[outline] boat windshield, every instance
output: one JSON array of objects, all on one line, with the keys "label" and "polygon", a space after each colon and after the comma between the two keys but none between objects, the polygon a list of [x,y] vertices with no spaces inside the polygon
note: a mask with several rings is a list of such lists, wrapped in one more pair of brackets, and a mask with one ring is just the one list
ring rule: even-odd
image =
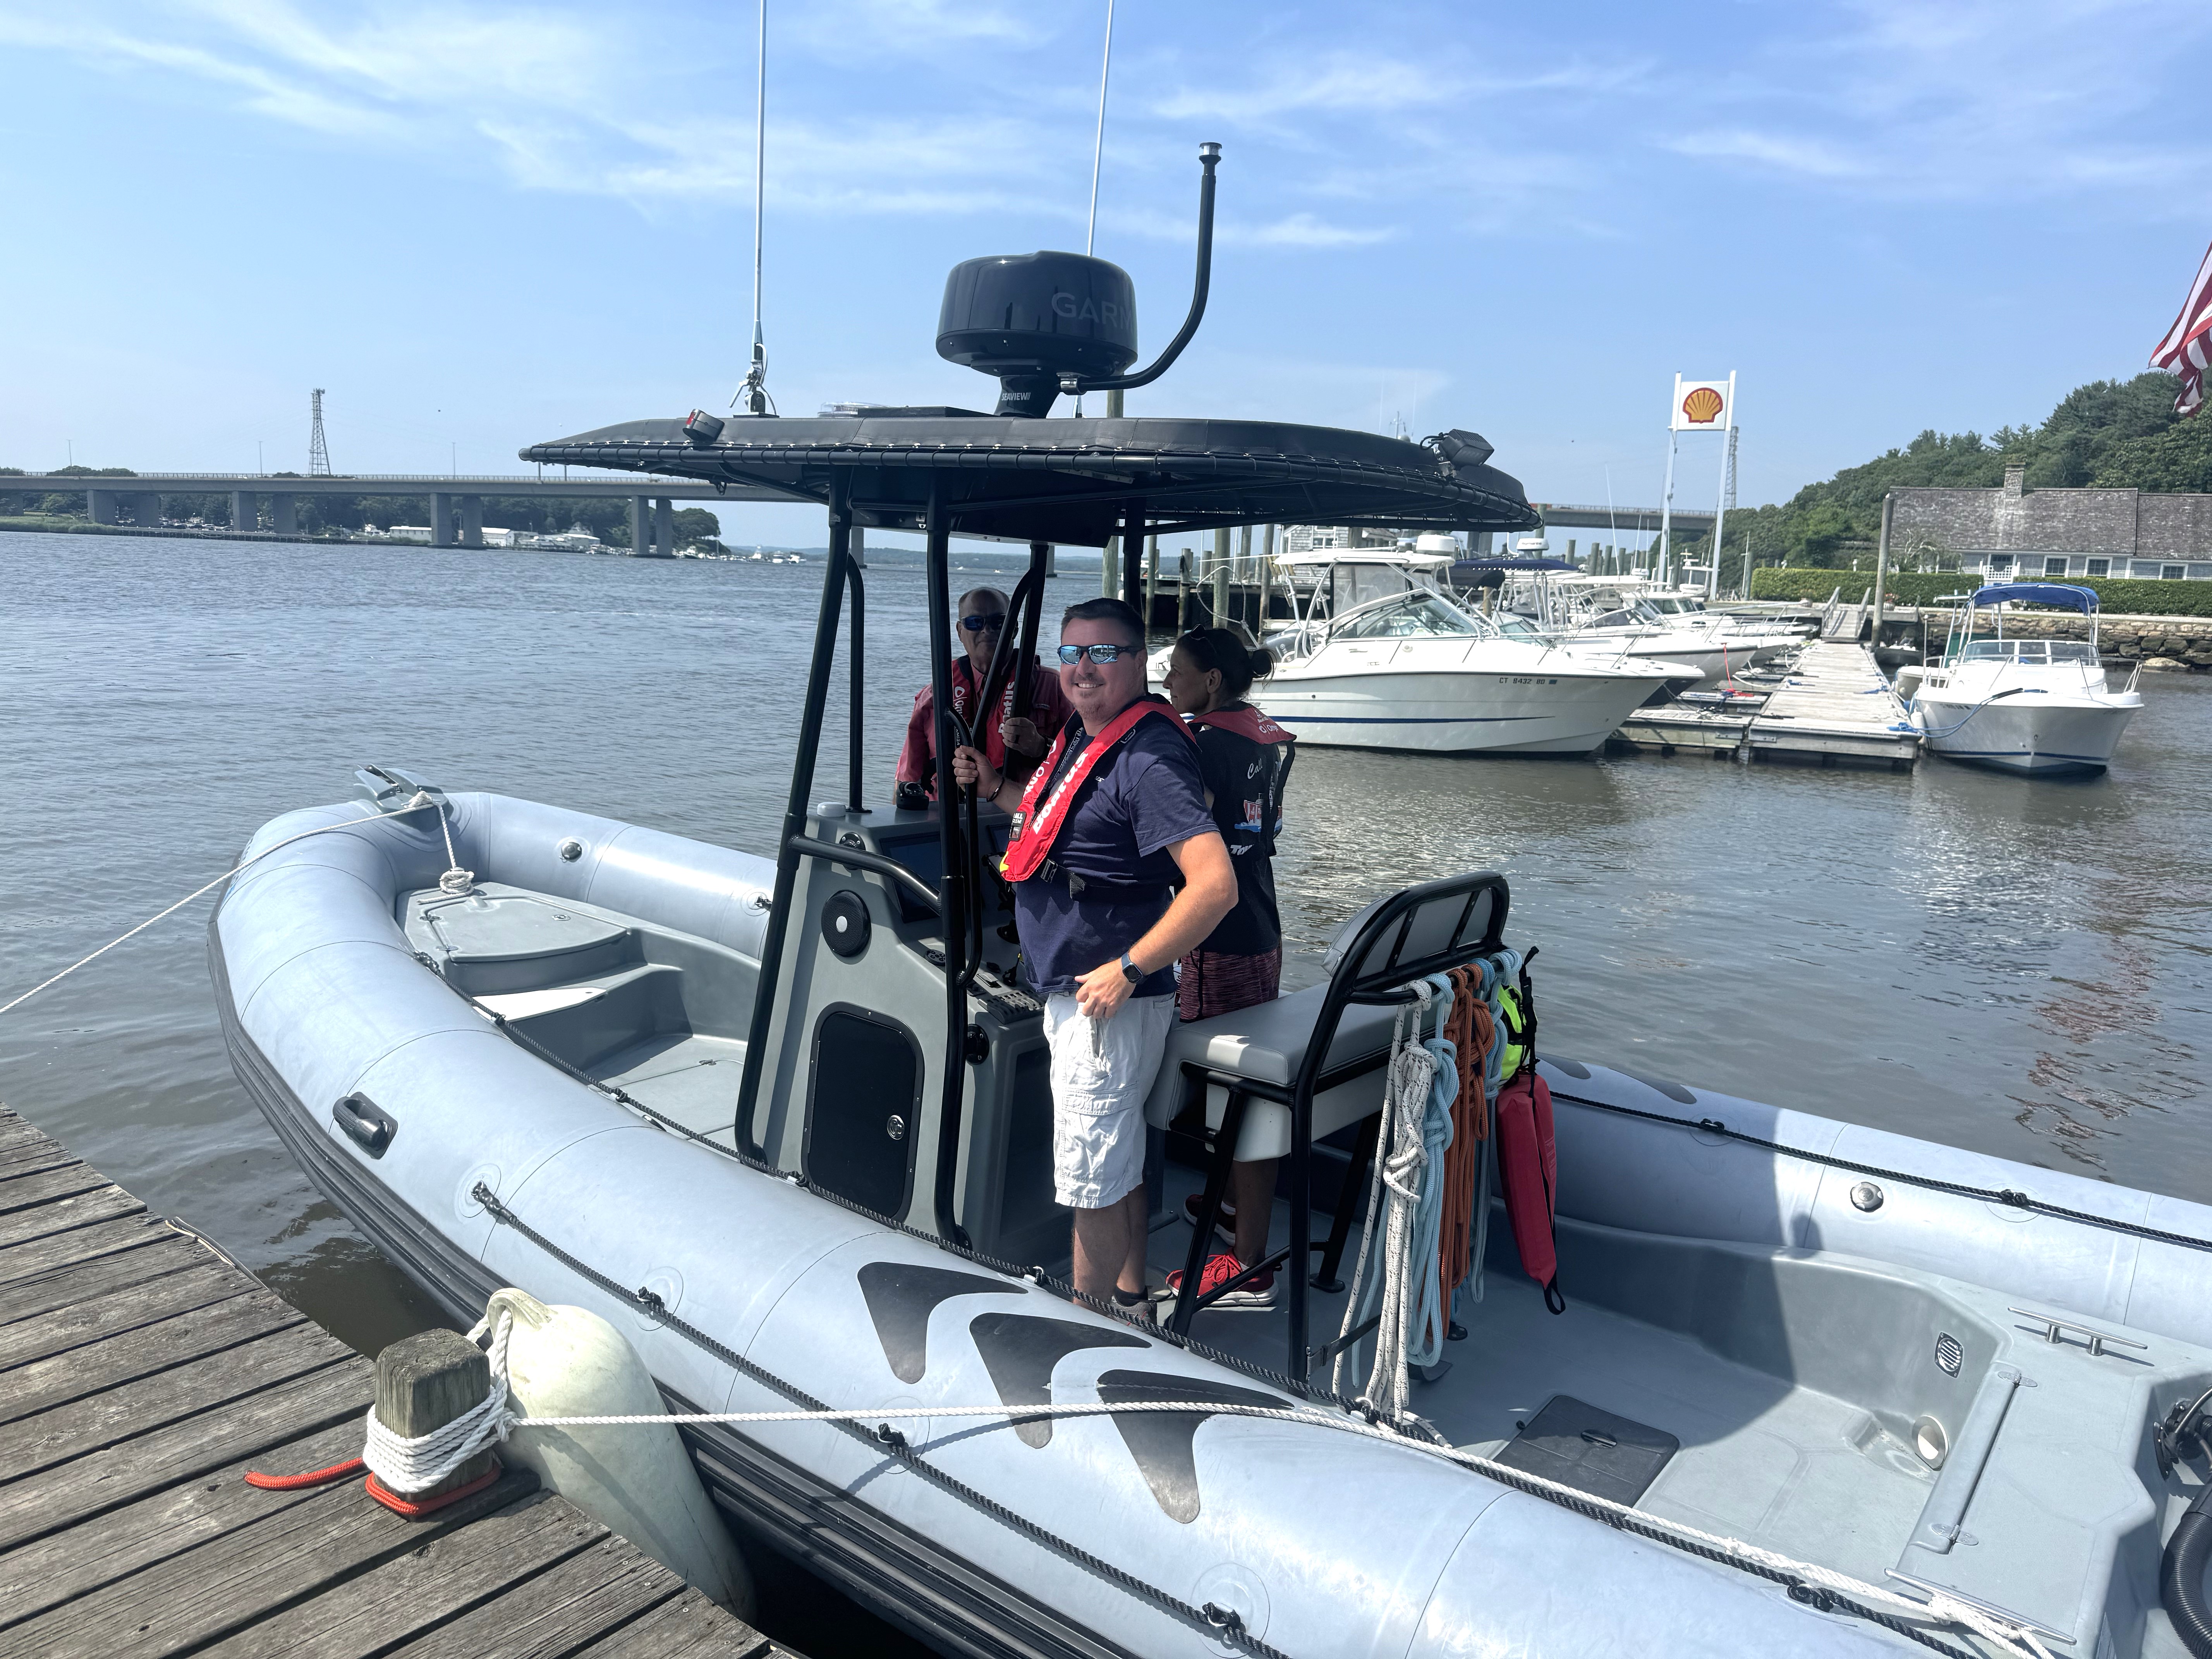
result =
[{"label": "boat windshield", "polygon": [[1440,599],[1426,593],[1409,593],[1372,605],[1347,617],[1332,634],[1337,639],[1370,639],[1445,635],[1470,636],[1482,631],[1471,617]]},{"label": "boat windshield", "polygon": [[2094,647],[2084,641],[2006,641],[1985,640],[1974,641],[1965,647],[1963,661],[2014,661],[2026,665],[2045,665],[2054,663],[2094,664],[2099,659]]}]

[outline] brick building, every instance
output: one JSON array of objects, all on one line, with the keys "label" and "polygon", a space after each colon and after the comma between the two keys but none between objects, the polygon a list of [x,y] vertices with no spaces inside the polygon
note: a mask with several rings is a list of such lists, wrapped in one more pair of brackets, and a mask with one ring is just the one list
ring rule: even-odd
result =
[{"label": "brick building", "polygon": [[1905,488],[1896,490],[1891,545],[1896,553],[1936,552],[1957,556],[1962,568],[1995,579],[2102,576],[2177,580],[2212,580],[2212,494],[2172,494],[2107,488],[2026,489],[2023,466],[2008,466],[2000,488]]}]

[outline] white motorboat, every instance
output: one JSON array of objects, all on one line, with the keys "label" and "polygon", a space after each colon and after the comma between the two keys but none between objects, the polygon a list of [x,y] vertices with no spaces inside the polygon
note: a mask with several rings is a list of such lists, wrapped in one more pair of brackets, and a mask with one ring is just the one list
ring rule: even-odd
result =
[{"label": "white motorboat", "polygon": [[1374,599],[1270,642],[1279,659],[1273,676],[1255,688],[1255,702],[1308,744],[1445,752],[1578,754],[1597,749],[1633,709],[1683,672],[1674,664],[1601,662],[1539,642],[1511,640],[1437,592],[1416,589]]},{"label": "white motorboat", "polygon": [[[1929,750],[1948,759],[2037,775],[2105,770],[2130,720],[2143,702],[2132,677],[2122,691],[2111,691],[2097,647],[2098,598],[2089,588],[2055,583],[2014,583],[1983,587],[1968,600],[1961,625],[1953,629],[1939,665],[1900,671],[1899,686]],[[2090,641],[2006,638],[2004,605],[2021,602],[2077,609],[2090,619]],[[1975,612],[1985,607],[1996,617],[1996,634],[1986,640],[1973,638]]]}]

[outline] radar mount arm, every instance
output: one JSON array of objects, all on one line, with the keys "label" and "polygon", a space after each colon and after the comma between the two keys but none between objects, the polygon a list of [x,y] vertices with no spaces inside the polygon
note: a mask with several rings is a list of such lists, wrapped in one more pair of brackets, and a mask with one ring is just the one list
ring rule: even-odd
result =
[{"label": "radar mount arm", "polygon": [[1215,195],[1215,170],[1220,158],[1221,144],[1208,141],[1199,147],[1202,176],[1200,186],[1194,292],[1190,309],[1179,331],[1155,362],[1139,371],[1121,376],[1092,378],[1069,372],[1060,376],[1060,391],[1079,395],[1088,392],[1130,389],[1151,384],[1168,370],[1194,335],[1205,313],[1209,290]]}]

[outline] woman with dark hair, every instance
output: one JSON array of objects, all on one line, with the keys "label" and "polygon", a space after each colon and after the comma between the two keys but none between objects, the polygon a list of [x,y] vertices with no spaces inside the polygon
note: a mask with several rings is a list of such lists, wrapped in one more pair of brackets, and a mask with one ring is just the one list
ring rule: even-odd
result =
[{"label": "woman with dark hair", "polygon": [[[1163,684],[1169,700],[1194,729],[1210,811],[1228,848],[1238,889],[1236,904],[1201,945],[1181,958],[1177,985],[1180,1018],[1186,1021],[1206,1018],[1275,999],[1279,994],[1281,934],[1272,865],[1295,737],[1244,700],[1254,682],[1273,672],[1273,657],[1229,629],[1193,629],[1176,641]],[[1233,1207],[1224,1206],[1222,1223],[1234,1229],[1234,1254],[1214,1254],[1202,1272],[1201,1294],[1265,1258],[1279,1159],[1270,1158],[1235,1164],[1231,1188]],[[1273,1272],[1255,1277],[1213,1306],[1265,1310],[1275,1304]],[[1169,1275],[1168,1294],[1180,1291],[1182,1274]],[[1199,1202],[1194,1197],[1185,1203],[1194,1223]]]}]

